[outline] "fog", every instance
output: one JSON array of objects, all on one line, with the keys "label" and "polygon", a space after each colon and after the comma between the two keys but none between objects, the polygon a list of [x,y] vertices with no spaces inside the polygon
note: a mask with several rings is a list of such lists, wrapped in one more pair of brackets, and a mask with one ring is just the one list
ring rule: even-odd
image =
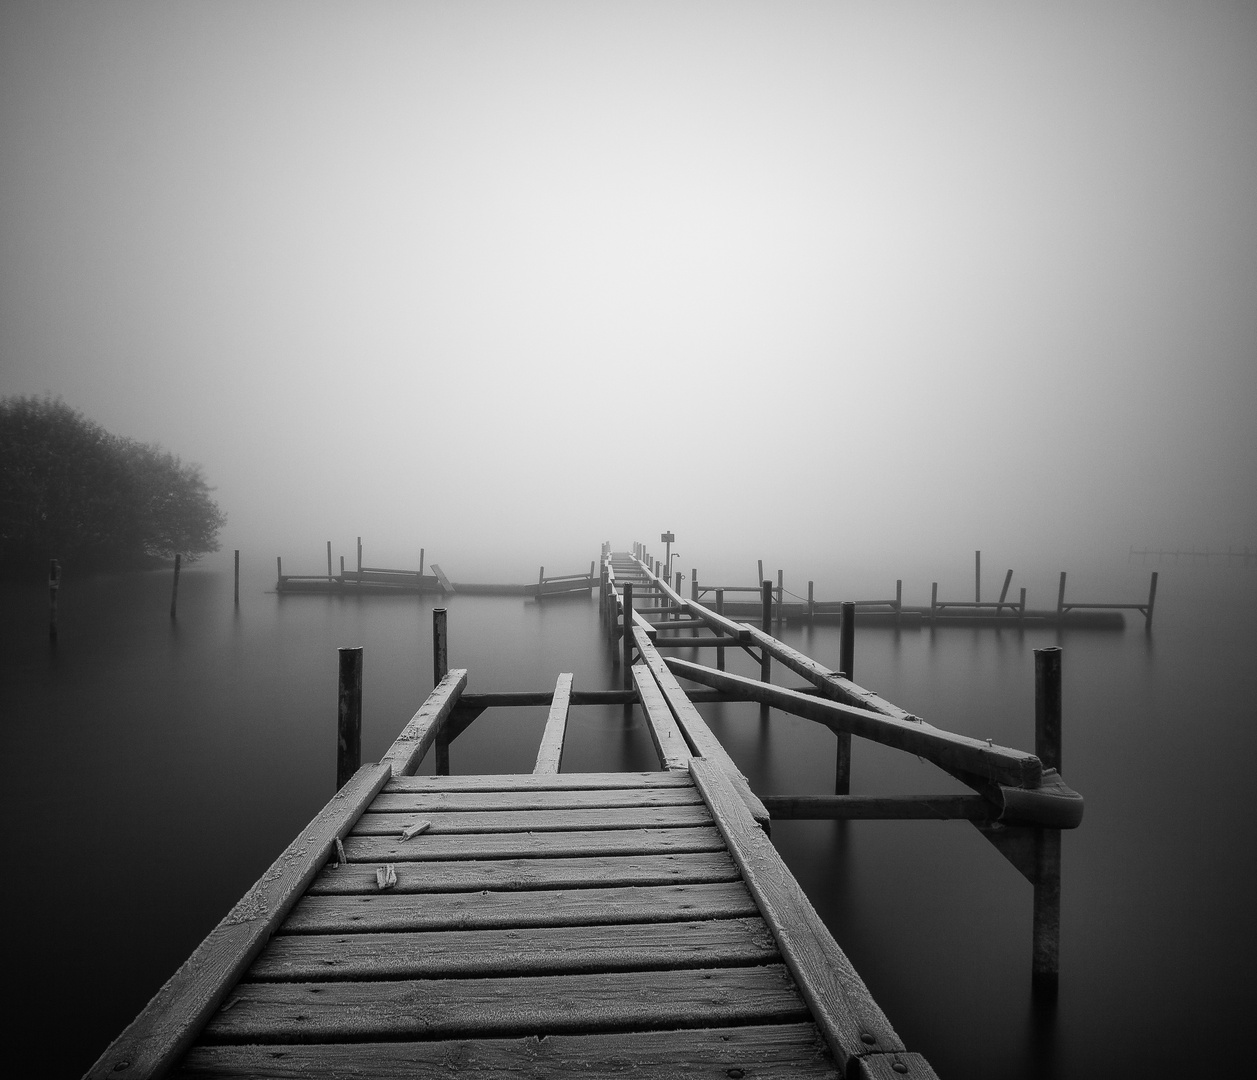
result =
[{"label": "fog", "polygon": [[328,538],[346,554],[361,534],[371,562],[415,564],[420,545],[457,579],[504,551],[499,568],[579,569],[607,538],[620,548],[672,528],[684,553],[788,554],[824,543],[872,555],[998,549],[1033,559],[1135,547],[1237,547],[1257,541],[1257,8],[1250,3],[393,3],[7,3],[0,21],[0,394],[54,394],[116,433],[158,442],[203,467],[229,520],[222,546],[317,573]]}]

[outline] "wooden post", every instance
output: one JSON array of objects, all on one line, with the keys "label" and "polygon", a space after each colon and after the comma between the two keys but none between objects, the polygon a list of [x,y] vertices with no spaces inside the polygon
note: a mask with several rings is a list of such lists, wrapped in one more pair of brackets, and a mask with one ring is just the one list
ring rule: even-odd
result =
[{"label": "wooden post", "polygon": [[[681,593],[683,574],[679,570],[675,575],[675,583],[674,590],[679,596]],[[673,615],[671,612],[664,618],[670,621],[679,616]]]},{"label": "wooden post", "polygon": [[176,617],[177,601],[179,581],[181,568],[181,554],[176,553],[173,577],[170,610],[170,616],[172,620]]},{"label": "wooden post", "polygon": [[339,649],[337,773],[336,783],[338,792],[358,769],[361,763],[361,731],[363,652],[361,647],[343,647]]},{"label": "wooden post", "polygon": [[632,664],[634,619],[633,618],[633,584],[630,580],[624,583],[623,598],[623,634],[622,641],[623,657],[622,674],[624,687],[628,689],[632,687]]},{"label": "wooden post", "polygon": [[240,553],[239,549],[234,549],[234,584],[233,593],[234,605],[238,607],[239,603],[239,588],[240,566]]},{"label": "wooden post", "polygon": [[362,543],[360,535],[357,539],[357,571],[360,575],[362,571]]},{"label": "wooden post", "polygon": [[607,567],[605,561],[601,565],[599,576],[599,610],[602,620],[606,623],[607,595]]},{"label": "wooden post", "polygon": [[332,544],[330,540],[326,541],[327,565],[327,573],[329,580],[333,577],[333,567]]},{"label": "wooden post", "polygon": [[997,615],[1002,614],[1002,609],[1010,585],[1013,572],[1010,567],[1006,574],[999,598],[997,609]]},{"label": "wooden post", "polygon": [[[769,634],[771,630],[771,625],[773,594],[773,588],[770,580],[763,580],[761,585],[762,601],[762,611],[761,628],[765,634]],[[771,657],[768,650],[761,647],[761,681],[770,682]]]},{"label": "wooden post", "polygon": [[762,583],[764,579],[763,568],[763,563],[762,559],[757,561],[758,571],[758,576],[757,580]]},{"label": "wooden post", "polygon": [[783,585],[783,572],[780,568],[778,571],[776,597],[776,619],[779,627],[783,620],[783,613],[782,609],[784,588]]},{"label": "wooden post", "polygon": [[808,586],[808,616],[809,624],[814,623],[814,582],[809,579]]},{"label": "wooden post", "polygon": [[933,581],[932,586],[930,609],[930,617],[932,621],[936,618],[937,610],[937,601],[938,583]]},{"label": "wooden post", "polygon": [[1057,609],[1058,621],[1063,619],[1064,611],[1064,601],[1066,582],[1066,572],[1062,571],[1060,575],[1058,598],[1058,607]]},{"label": "wooden post", "polygon": [[975,551],[975,603],[980,603],[980,551]]},{"label": "wooden post", "polygon": [[538,598],[541,595],[544,582],[544,566],[539,567],[539,574],[537,592]]},{"label": "wooden post", "polygon": [[1024,621],[1026,612],[1026,588],[1022,587],[1020,590],[1019,615],[1019,622],[1024,625]]},{"label": "wooden post", "polygon": [[422,546],[420,550],[419,571],[419,575],[422,579],[425,557],[425,550]]},{"label": "wooden post", "polygon": [[60,567],[58,559],[51,559],[48,579],[50,604],[49,615],[49,635],[50,641],[56,642],[58,633],[58,597],[60,582]]},{"label": "wooden post", "polygon": [[699,596],[697,572],[696,568],[692,568],[691,573],[691,599],[696,603],[698,602]]},{"label": "wooden post", "polygon": [[[1061,894],[1061,835],[1059,829],[1040,828],[1035,830],[1035,868],[1033,914],[1032,981],[1038,989],[1056,992],[1059,975],[1060,904]],[[1035,751],[1045,767],[1061,770],[1061,650],[1058,646],[1035,650]]]},{"label": "wooden post", "polygon": [[[842,603],[842,617],[840,637],[840,672],[847,680],[854,680],[853,665],[855,622],[855,602],[846,601]],[[835,784],[835,795],[846,795],[850,793],[851,755],[851,736],[849,732],[836,732]]]},{"label": "wooden post", "polygon": [[277,589],[282,589],[283,578],[282,571],[282,558],[277,555]]},{"label": "wooden post", "polygon": [[[433,656],[434,688],[448,673],[447,609],[442,607],[433,609]],[[450,773],[448,726],[444,724],[438,729],[433,745],[434,753],[434,774],[447,777]]]},{"label": "wooden post", "polygon": [[[715,590],[715,609],[717,614],[723,614],[724,602],[724,591],[722,587]],[[721,671],[725,670],[725,647],[722,645],[717,647],[716,668]]]},{"label": "wooden post", "polygon": [[902,579],[897,579],[896,584],[896,596],[895,607],[897,614],[902,614]]},{"label": "wooden post", "polygon": [[1158,576],[1158,572],[1153,571],[1151,575],[1150,588],[1149,596],[1146,614],[1145,629],[1150,630],[1152,625],[1153,611],[1157,588]]},{"label": "wooden post", "polygon": [[344,555],[340,555],[340,575],[343,580],[345,573],[345,559]]}]

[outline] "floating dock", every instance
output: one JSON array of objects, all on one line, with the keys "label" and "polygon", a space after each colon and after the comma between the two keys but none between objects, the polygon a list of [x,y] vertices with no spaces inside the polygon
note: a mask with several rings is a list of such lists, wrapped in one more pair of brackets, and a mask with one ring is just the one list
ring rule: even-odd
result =
[{"label": "floating dock", "polygon": [[[563,674],[553,690],[473,695],[466,670],[447,669],[444,609],[434,613],[434,689],[380,762],[358,767],[351,719],[361,701],[361,650],[342,650],[340,790],[98,1060],[89,1077],[401,1076],[930,1078],[934,1072],[899,1037],[775,850],[768,834],[771,817],[950,817],[970,820],[1035,883],[1034,975],[1055,979],[1059,905],[1059,833],[1081,820],[1081,798],[1064,786],[1049,759],[1059,755],[1059,728],[1038,738],[1042,757],[941,731],[857,686],[846,672],[831,672],[757,628],[684,600],[635,556],[605,548],[598,593],[609,640],[623,657],[621,687],[582,690]],[[828,725],[839,735],[835,797],[761,801],[705,723],[696,701],[758,700]],[[661,765],[650,773],[562,773],[561,762],[569,709],[573,704],[642,709]],[[546,705],[549,713],[532,773],[449,777],[449,743],[488,707]],[[846,795],[852,733],[931,759],[975,788],[974,796],[870,800]],[[664,658],[656,646],[678,630],[722,652],[717,668]],[[762,682],[723,671],[724,648],[744,648],[761,662]],[[809,681],[804,690],[773,686],[767,676],[774,660]],[[413,775],[431,751],[438,775]],[[1051,678],[1042,712],[1051,721]],[[687,693],[677,677],[699,684]]]}]

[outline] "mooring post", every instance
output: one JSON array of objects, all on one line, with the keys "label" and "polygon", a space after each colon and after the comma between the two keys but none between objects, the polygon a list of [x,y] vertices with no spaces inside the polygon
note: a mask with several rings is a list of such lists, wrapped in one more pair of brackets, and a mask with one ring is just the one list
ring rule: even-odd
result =
[{"label": "mooring post", "polygon": [[696,603],[698,602],[699,596],[697,572],[696,568],[692,568],[691,573],[691,599]]},{"label": "mooring post", "polygon": [[[845,679],[854,681],[853,665],[855,624],[855,602],[845,601],[841,606],[840,659],[840,672]],[[836,737],[835,786],[835,795],[848,795],[850,791],[851,753],[851,736],[849,732],[837,732]]]},{"label": "mooring post", "polygon": [[902,579],[897,579],[896,584],[896,593],[895,608],[897,617],[902,615]]},{"label": "mooring post", "polygon": [[277,564],[277,590],[282,590],[283,583],[282,566],[282,557],[277,556],[276,560]]},{"label": "mooring post", "polygon": [[975,551],[975,603],[980,603],[980,550]]},{"label": "mooring post", "polygon": [[343,647],[339,649],[337,771],[336,790],[340,790],[359,768],[361,763],[361,731],[363,652],[362,647]]},{"label": "mooring post", "polygon": [[[717,614],[723,615],[724,603],[724,588],[717,588],[715,591],[715,609]],[[716,654],[716,664],[717,670],[725,671],[725,647],[722,645],[717,647]]]},{"label": "mooring post", "polygon": [[425,558],[425,549],[421,546],[420,550],[419,569],[419,577],[422,578]]},{"label": "mooring post", "polygon": [[[762,609],[761,628],[765,634],[770,634],[772,627],[771,619],[772,615],[773,589],[771,580],[763,580],[761,585],[762,603]],[[769,651],[761,646],[761,681],[770,682],[771,658]]]},{"label": "mooring post", "polygon": [[[433,609],[433,662],[434,688],[448,673],[447,609],[442,607]],[[446,776],[450,775],[448,721],[438,728],[434,742],[434,775]]]},{"label": "mooring post", "polygon": [[[675,582],[674,591],[679,595],[681,595],[683,576],[681,572],[677,571],[675,577]],[[672,610],[665,617],[669,622],[678,616]]]},{"label": "mooring post", "polygon": [[604,560],[601,565],[599,575],[599,608],[600,616],[605,624],[606,620],[607,600],[607,567],[604,556]]},{"label": "mooring post", "polygon": [[170,610],[170,616],[172,620],[176,617],[178,590],[181,566],[181,554],[176,552],[173,576]]},{"label": "mooring post", "polygon": [[233,599],[235,606],[239,607],[239,587],[240,565],[240,553],[239,549],[234,549],[234,576]]},{"label": "mooring post", "polygon": [[[1055,993],[1059,976],[1060,902],[1061,898],[1061,833],[1059,829],[1039,828],[1036,832],[1036,871],[1034,883],[1032,963],[1032,982],[1041,990]],[[1045,768],[1061,769],[1061,669],[1062,651],[1058,646],[1035,650],[1035,751]]]},{"label": "mooring post", "polygon": [[808,586],[808,616],[809,624],[813,624],[815,612],[814,607],[814,582],[809,579]]},{"label": "mooring post", "polygon": [[633,640],[633,585],[631,581],[626,581],[624,586],[623,599],[623,658],[622,673],[623,685],[626,690],[632,688],[632,662]]},{"label": "mooring post", "polygon": [[1058,618],[1058,622],[1063,620],[1064,610],[1064,601],[1066,582],[1066,572],[1062,571],[1060,575],[1057,612]]},{"label": "mooring post", "polygon": [[327,565],[327,575],[330,581],[333,576],[333,566],[332,543],[329,539],[326,543]]},{"label": "mooring post", "polygon": [[1019,613],[1019,623],[1024,626],[1024,621],[1026,613],[1026,588],[1022,586],[1020,590]]},{"label": "mooring post", "polygon": [[933,581],[932,585],[930,609],[930,618],[932,622],[936,618],[937,608],[937,601],[938,583]]},{"label": "mooring post", "polygon": [[1000,594],[997,609],[997,615],[1002,614],[1002,610],[1010,585],[1013,572],[1011,568],[1007,570],[1003,585]]},{"label": "mooring post", "polygon": [[782,608],[784,588],[783,583],[783,571],[779,568],[777,579],[776,602],[776,620],[779,627],[783,620],[783,612]]},{"label": "mooring post", "polygon": [[1151,575],[1149,598],[1146,612],[1145,629],[1150,630],[1152,625],[1153,611],[1157,588],[1158,576],[1158,572],[1153,571]]},{"label": "mooring post", "polygon": [[537,591],[537,596],[541,595],[544,582],[544,566],[539,567],[539,573]]},{"label": "mooring post", "polygon": [[60,582],[60,567],[58,559],[51,559],[48,579],[50,604],[49,615],[49,635],[50,641],[56,642],[58,631],[58,597]]},{"label": "mooring post", "polygon": [[357,539],[357,570],[358,574],[361,574],[363,561],[362,556],[362,541],[360,535]]}]

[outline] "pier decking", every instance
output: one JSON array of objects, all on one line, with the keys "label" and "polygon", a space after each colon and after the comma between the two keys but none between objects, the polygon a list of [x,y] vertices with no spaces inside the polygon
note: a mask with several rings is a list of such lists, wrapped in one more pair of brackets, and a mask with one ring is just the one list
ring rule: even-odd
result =
[{"label": "pier decking", "polygon": [[[636,556],[604,550],[600,600],[611,641],[624,651],[622,688],[584,690],[562,675],[552,692],[470,694],[466,670],[448,670],[438,644],[435,688],[380,762],[360,767],[98,1061],[89,1077],[393,1076],[933,1077],[928,1062],[905,1048],[766,835],[770,814],[698,713],[693,700],[760,700],[827,724],[839,735],[839,792],[833,799],[770,800],[780,817],[951,817],[972,820],[1036,885],[1035,970],[1054,968],[1060,829],[1078,824],[1082,802],[1038,756],[941,732],[750,626],[680,598]],[[940,800],[853,800],[843,792],[843,739],[854,733],[925,756],[973,786],[977,795]],[[642,708],[658,754],[659,772],[561,773],[568,709],[574,704]],[[487,707],[545,704],[550,712],[532,774],[449,777],[448,744]],[[654,644],[686,626],[723,654],[718,669],[663,658]],[[758,649],[764,682],[724,674],[723,649]],[[814,684],[809,694],[769,685],[766,672],[773,657]],[[439,776],[412,775],[431,750]],[[677,676],[712,688],[685,693]],[[635,611],[633,588],[654,598]],[[1038,855],[1024,866],[1026,838]]]}]

